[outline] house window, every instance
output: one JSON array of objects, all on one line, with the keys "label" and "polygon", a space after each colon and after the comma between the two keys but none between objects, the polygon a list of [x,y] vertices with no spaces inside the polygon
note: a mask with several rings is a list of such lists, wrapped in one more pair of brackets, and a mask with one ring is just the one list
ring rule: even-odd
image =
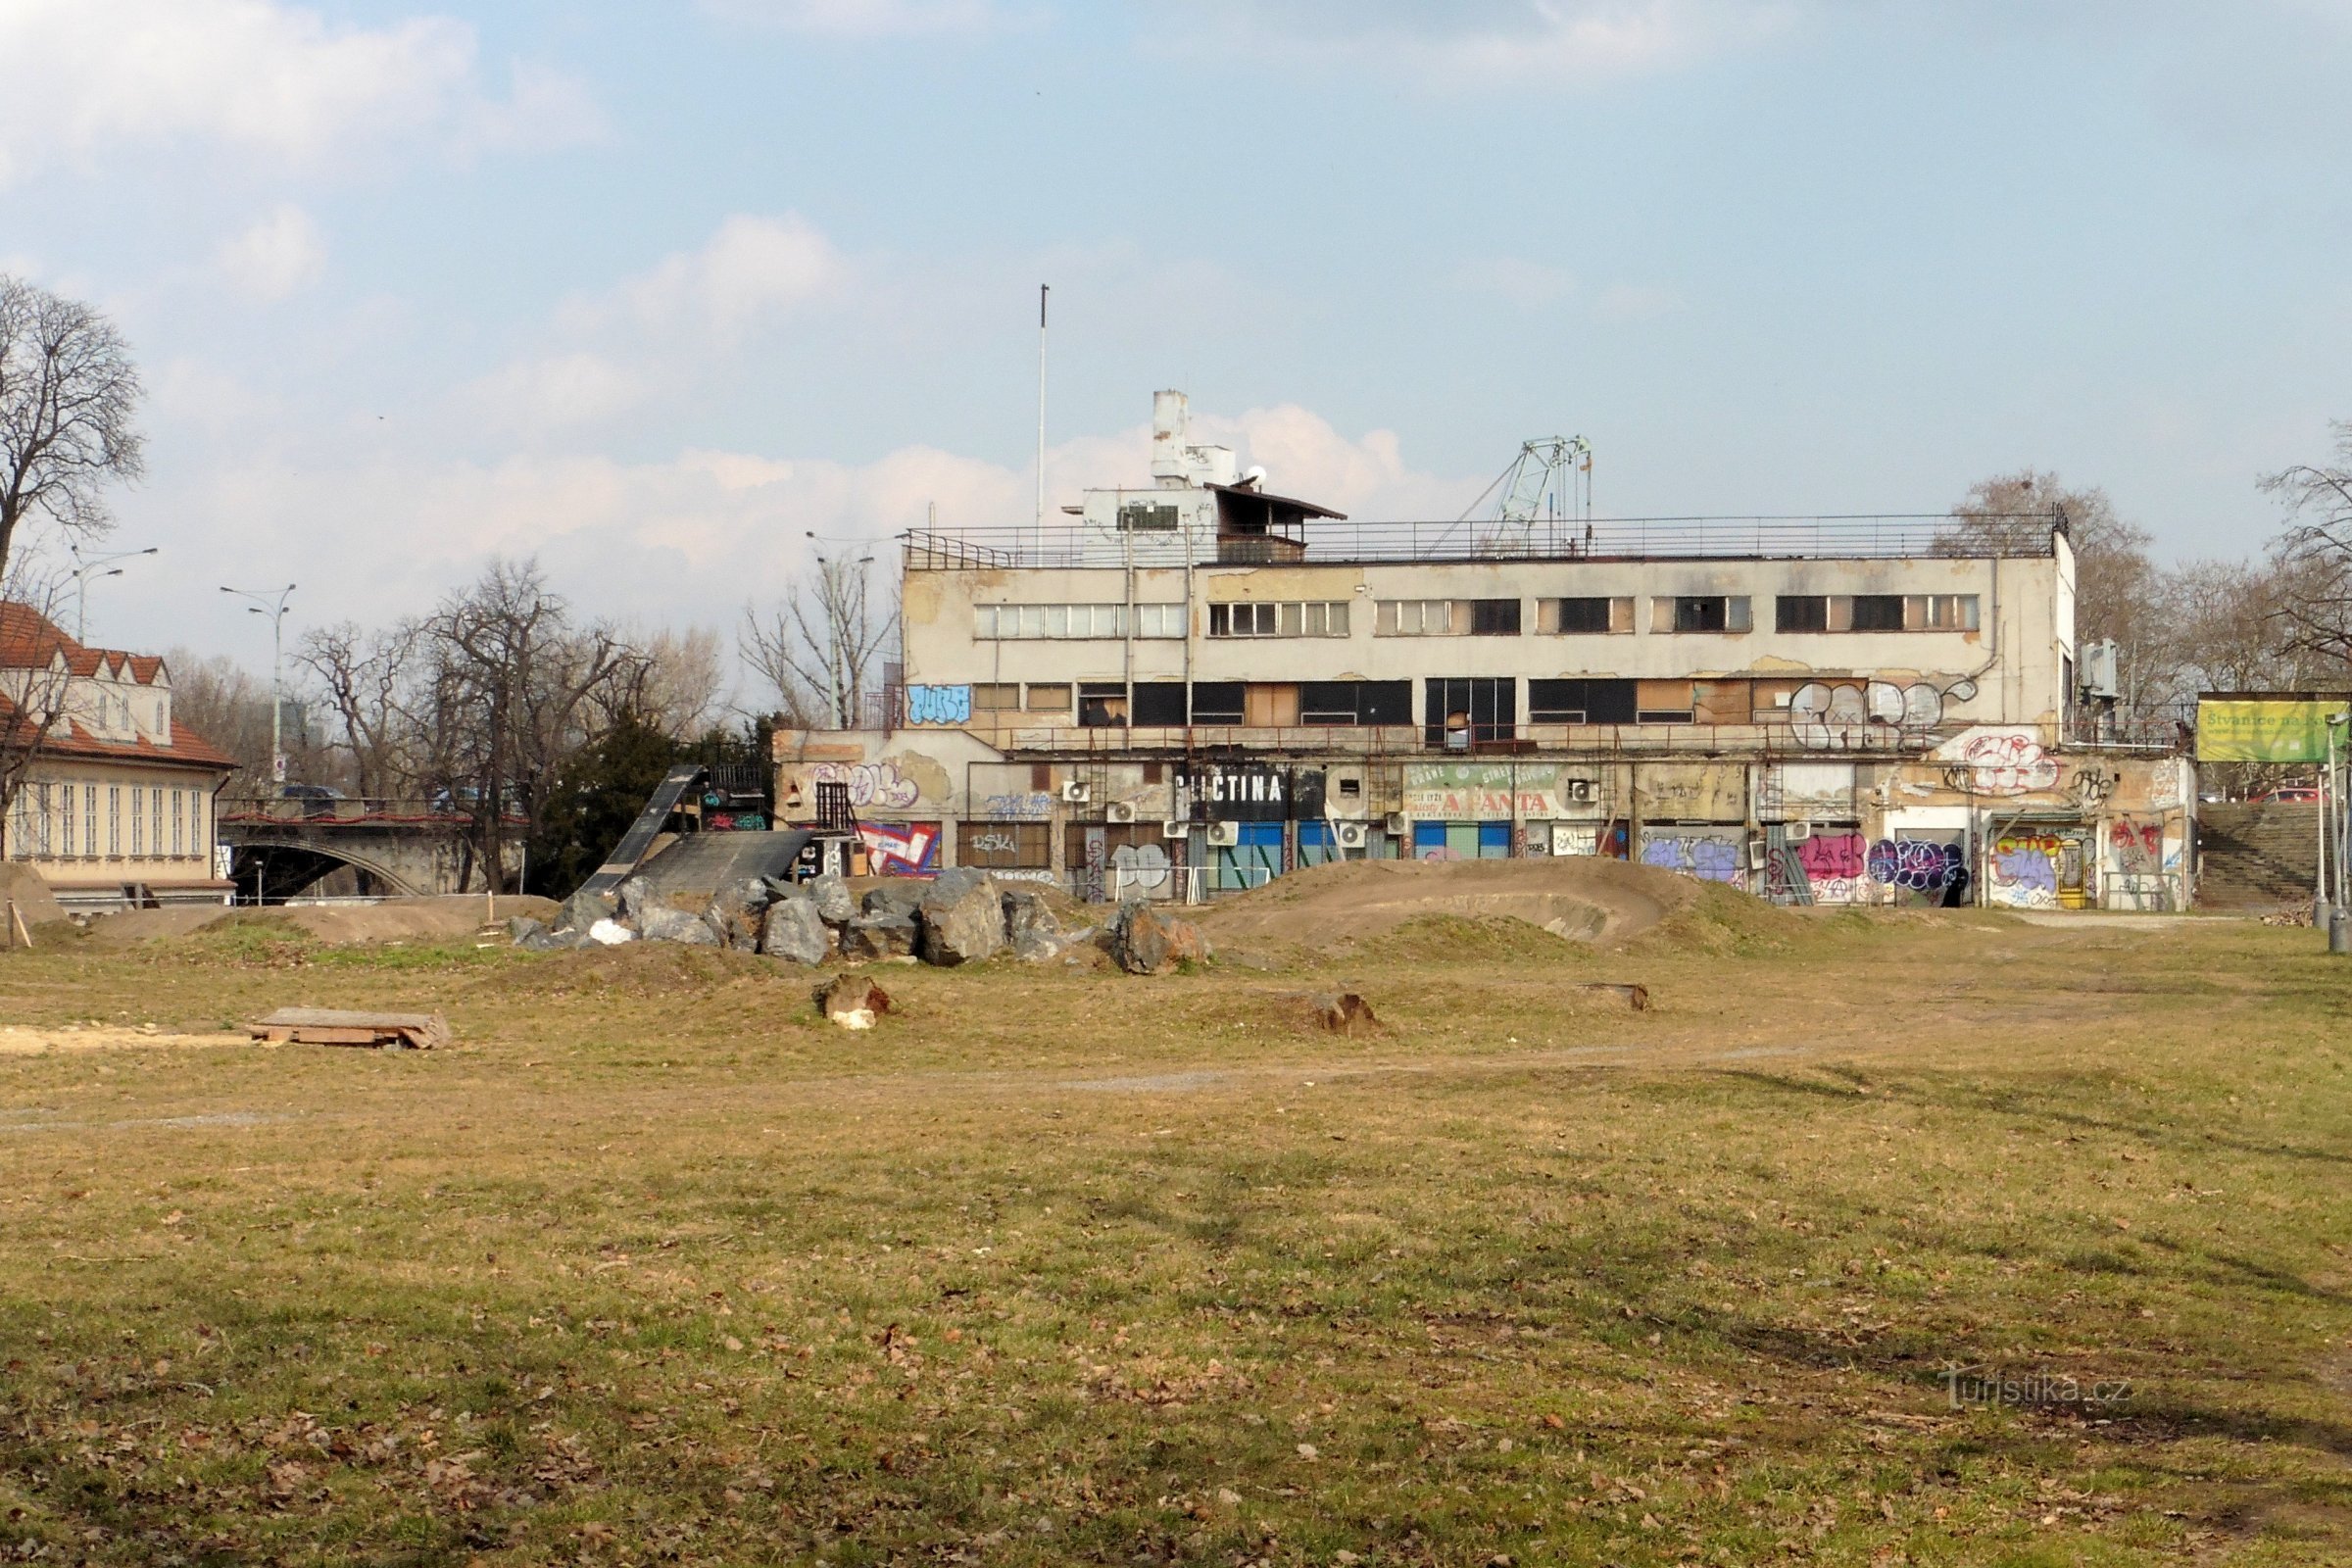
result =
[{"label": "house window", "polygon": [[1213,638],[1273,637],[1347,637],[1349,627],[1348,602],[1240,602],[1208,606],[1208,635]]},{"label": "house window", "polygon": [[1020,707],[1021,689],[1018,683],[976,683],[971,686],[971,706],[974,711],[995,711],[1017,710]]},{"label": "house window", "polygon": [[1529,681],[1530,722],[1541,724],[1629,724],[1637,721],[1637,682],[1631,679],[1593,678],[1590,679],[1539,679]]},{"label": "house window", "polygon": [[171,793],[172,851],[173,858],[182,858],[186,855],[183,815],[184,791],[174,788]]},{"label": "house window", "polygon": [[958,865],[991,870],[1050,870],[1050,823],[1042,821],[966,821],[958,823],[956,857]]},{"label": "house window", "polygon": [[1671,599],[1654,599],[1653,629],[1683,633],[1743,633],[1750,629],[1748,597],[1743,596],[1684,596]]},{"label": "house window", "polygon": [[1192,723],[1196,725],[1243,725],[1246,713],[1246,688],[1243,682],[1195,682],[1190,695]]},{"label": "house window", "polygon": [[98,787],[94,784],[86,784],[83,788],[83,821],[84,857],[95,858],[98,855]]},{"label": "house window", "polygon": [[107,793],[107,854],[109,858],[120,858],[122,850],[121,786],[109,786]]},{"label": "house window", "polygon": [[160,787],[153,787],[150,792],[150,813],[151,817],[150,854],[159,858],[164,854],[164,790]]},{"label": "house window", "polygon": [[1375,635],[1392,636],[1450,635],[1455,633],[1454,602],[1449,600],[1394,600],[1376,602]]},{"label": "house window", "polygon": [[130,791],[129,808],[129,854],[134,858],[143,858],[145,849],[144,818],[144,788],[133,786]]},{"label": "house window", "polygon": [[1128,692],[1124,683],[1108,682],[1080,683],[1078,691],[1079,724],[1083,727],[1118,727],[1128,723]]},{"label": "house window", "polygon": [[1538,630],[1541,634],[1583,635],[1632,631],[1634,600],[1629,597],[1585,597],[1539,600]]},{"label": "house window", "polygon": [[1475,745],[1513,738],[1516,732],[1516,680],[1512,678],[1429,678],[1425,683],[1424,722],[1429,746],[1466,751]]},{"label": "house window", "polygon": [[1851,629],[1857,632],[1886,632],[1904,630],[1904,595],[1857,595],[1852,598]]},{"label": "house window", "polygon": [[1506,599],[1482,599],[1470,601],[1470,634],[1483,636],[1519,635],[1522,628],[1522,602],[1516,598]]},{"label": "house window", "polygon": [[1782,595],[1776,598],[1775,630],[1782,633],[1826,633],[1830,628],[1829,617],[1830,598],[1822,595],[1798,596]]},{"label": "house window", "polygon": [[[62,807],[60,810],[61,853],[64,858],[72,858],[75,855],[76,827],[75,790],[69,784],[62,788]],[[47,785],[42,785],[44,818],[48,816]]]},{"label": "house window", "polygon": [[1381,681],[1303,682],[1299,687],[1299,723],[1310,726],[1406,725],[1412,723],[1410,680]]}]

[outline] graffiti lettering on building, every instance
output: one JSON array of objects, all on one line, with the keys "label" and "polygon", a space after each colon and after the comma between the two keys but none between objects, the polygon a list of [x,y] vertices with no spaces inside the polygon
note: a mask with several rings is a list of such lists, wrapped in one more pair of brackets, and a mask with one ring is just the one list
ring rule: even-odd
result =
[{"label": "graffiti lettering on building", "polygon": [[860,822],[858,829],[877,874],[892,875],[924,874],[936,869],[940,831],[937,823],[889,824]]},{"label": "graffiti lettering on building", "polygon": [[896,809],[911,807],[920,797],[920,788],[914,781],[906,777],[894,763],[887,760],[853,764],[826,762],[815,764],[811,772],[814,782],[847,784],[852,807],[861,808],[876,808]]},{"label": "graffiti lettering on building", "polygon": [[969,723],[972,712],[972,693],[969,685],[936,685],[916,684],[907,686],[906,695],[906,722],[910,725],[941,725]]},{"label": "graffiti lettering on building", "polygon": [[1882,839],[1871,847],[1866,864],[1870,880],[1903,891],[1922,894],[1940,893],[1965,866],[1965,853],[1959,844],[1914,839]]},{"label": "graffiti lettering on building", "polygon": [[1172,867],[1165,850],[1158,843],[1121,844],[1110,856],[1113,890],[1122,899],[1132,894],[1147,897],[1165,897],[1172,885]]},{"label": "graffiti lettering on building", "polygon": [[1867,842],[1859,832],[1817,833],[1792,845],[1812,897],[1817,903],[1828,904],[1861,902],[1868,873]]},{"label": "graffiti lettering on building", "polygon": [[1928,682],[1900,683],[1873,680],[1858,684],[1810,682],[1798,687],[1789,700],[1788,718],[1798,745],[1813,750],[1895,748],[1943,723],[1946,698],[1962,702],[1975,695],[1974,683],[1962,679],[1944,691]]},{"label": "graffiti lettering on building", "polygon": [[1715,836],[1687,835],[1653,832],[1645,835],[1642,850],[1642,863],[1737,887],[1744,885],[1744,848],[1741,842]]},{"label": "graffiti lettering on building", "polygon": [[993,819],[1009,820],[1035,820],[1051,818],[1054,803],[1053,795],[1042,792],[1015,794],[1001,794],[985,797],[981,804],[981,814]]}]

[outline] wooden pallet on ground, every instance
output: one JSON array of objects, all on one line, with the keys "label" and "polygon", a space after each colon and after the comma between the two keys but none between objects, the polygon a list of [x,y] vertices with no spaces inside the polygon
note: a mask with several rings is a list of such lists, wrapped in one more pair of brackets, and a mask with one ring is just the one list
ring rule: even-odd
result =
[{"label": "wooden pallet on ground", "polygon": [[253,1040],[270,1044],[297,1043],[424,1050],[448,1044],[451,1036],[445,1017],[438,1013],[403,1013],[290,1007],[279,1009],[246,1027]]}]

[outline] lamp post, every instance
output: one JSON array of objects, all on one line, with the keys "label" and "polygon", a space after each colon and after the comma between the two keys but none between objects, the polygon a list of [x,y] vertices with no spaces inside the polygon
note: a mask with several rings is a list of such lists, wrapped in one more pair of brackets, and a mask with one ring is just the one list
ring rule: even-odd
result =
[{"label": "lamp post", "polygon": [[221,592],[253,601],[247,612],[270,616],[272,622],[272,663],[271,684],[272,706],[272,756],[271,780],[273,788],[281,788],[285,782],[286,766],[282,744],[282,622],[288,607],[287,602],[296,585],[290,583],[281,590],[242,590],[221,586]]},{"label": "lamp post", "polygon": [[2325,913],[2328,951],[2337,955],[2352,955],[2352,913],[2348,913],[2345,899],[2345,877],[2349,861],[2345,840],[2344,797],[2338,774],[2338,737],[2352,721],[2352,712],[2329,714],[2326,722],[2327,748],[2320,806],[2324,839],[2328,827],[2328,812],[2333,811],[2333,902]]},{"label": "lamp post", "polygon": [[69,546],[76,565],[71,575],[74,578],[76,597],[76,641],[87,641],[86,593],[88,580],[93,574],[108,577],[123,574],[122,568],[112,564],[118,562],[158,554],[160,547],[151,547],[141,550],[121,552],[85,561],[77,548]]}]

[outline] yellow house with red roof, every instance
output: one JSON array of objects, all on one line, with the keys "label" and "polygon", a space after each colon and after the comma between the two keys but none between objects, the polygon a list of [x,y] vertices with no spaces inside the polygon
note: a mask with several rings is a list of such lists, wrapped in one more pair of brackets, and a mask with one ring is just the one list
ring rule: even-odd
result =
[{"label": "yellow house with red roof", "polygon": [[82,646],[27,605],[0,604],[0,779],[16,783],[0,832],[0,855],[37,873],[67,909],[88,911],[170,903],[225,903],[232,885],[215,871],[215,796],[236,767],[234,760],[174,717],[169,670],[159,657]]}]

